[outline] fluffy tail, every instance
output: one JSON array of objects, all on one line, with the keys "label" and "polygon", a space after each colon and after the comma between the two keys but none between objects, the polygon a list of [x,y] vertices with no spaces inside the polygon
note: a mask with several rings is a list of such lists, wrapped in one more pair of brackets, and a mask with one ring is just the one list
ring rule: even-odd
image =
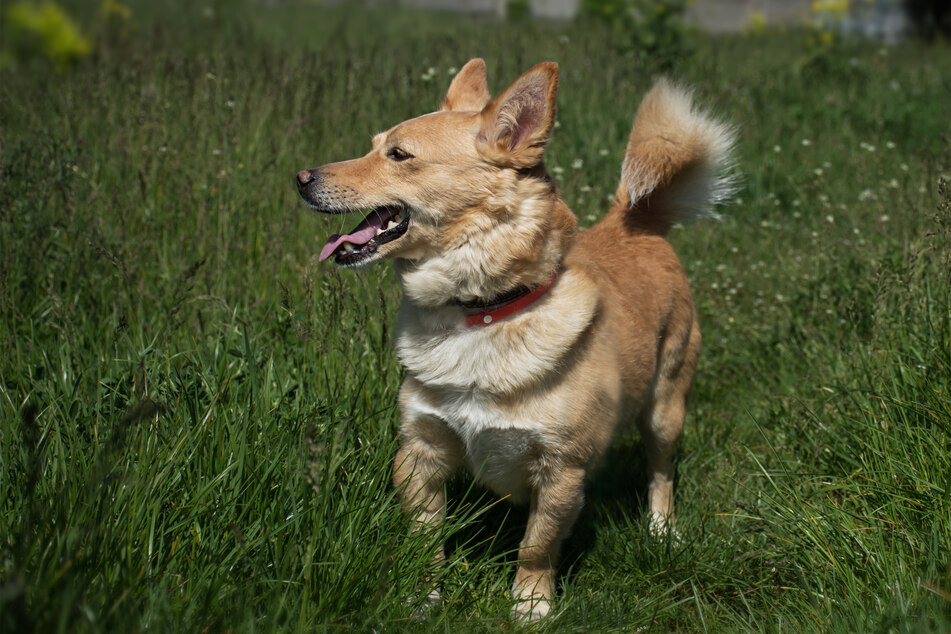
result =
[{"label": "fluffy tail", "polygon": [[623,162],[621,177],[612,212],[624,214],[626,222],[665,234],[674,223],[704,215],[716,216],[713,207],[729,198],[734,190],[734,179],[730,172],[732,165],[731,154],[735,139],[734,129],[695,108],[689,91],[662,78],[644,98],[636,115]]}]

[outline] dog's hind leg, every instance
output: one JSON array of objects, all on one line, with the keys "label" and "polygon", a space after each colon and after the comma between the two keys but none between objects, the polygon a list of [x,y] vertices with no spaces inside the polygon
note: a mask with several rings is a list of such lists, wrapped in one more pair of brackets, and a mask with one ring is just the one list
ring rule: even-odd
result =
[{"label": "dog's hind leg", "polygon": [[513,598],[517,601],[513,611],[518,618],[531,621],[542,618],[548,614],[553,593],[554,573],[561,544],[574,524],[583,504],[584,469],[577,468],[552,469],[537,476],[531,499],[530,511],[526,531],[519,549],[520,564],[513,587]]},{"label": "dog's hind leg", "polygon": [[683,431],[687,403],[699,354],[701,339],[696,321],[692,320],[688,336],[670,342],[661,351],[656,382],[650,407],[638,421],[647,456],[648,483],[648,500],[651,530],[656,534],[664,534],[669,530],[674,511],[673,486],[673,456]]}]

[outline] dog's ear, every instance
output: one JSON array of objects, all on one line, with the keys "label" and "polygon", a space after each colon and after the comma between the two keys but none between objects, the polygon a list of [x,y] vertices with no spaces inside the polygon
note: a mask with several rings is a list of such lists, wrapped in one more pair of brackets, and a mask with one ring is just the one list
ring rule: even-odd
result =
[{"label": "dog's ear", "polygon": [[441,107],[442,111],[454,110],[459,111],[472,111],[477,112],[482,110],[491,98],[487,87],[486,68],[484,60],[480,58],[474,58],[465,64],[454,78],[448,90],[447,95]]},{"label": "dog's ear", "polygon": [[481,112],[481,128],[477,142],[478,149],[485,158],[500,165],[518,168],[527,168],[538,164],[541,160],[555,120],[558,79],[558,65],[552,62],[544,62],[533,67],[517,79],[504,91],[487,105]]}]

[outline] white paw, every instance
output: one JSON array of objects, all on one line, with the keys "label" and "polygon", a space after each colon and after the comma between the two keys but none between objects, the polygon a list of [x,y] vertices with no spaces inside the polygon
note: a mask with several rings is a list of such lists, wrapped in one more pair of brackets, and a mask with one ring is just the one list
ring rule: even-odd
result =
[{"label": "white paw", "polygon": [[667,516],[657,513],[652,513],[649,523],[649,532],[652,537],[663,540],[668,540],[675,545],[681,543],[681,537],[680,533]]},{"label": "white paw", "polygon": [[424,620],[433,609],[442,602],[441,592],[437,586],[433,586],[425,596],[412,611],[412,618],[418,620]]},{"label": "white paw", "polygon": [[549,613],[551,608],[551,604],[550,600],[537,596],[533,598],[516,598],[516,603],[512,610],[512,616],[514,620],[525,623],[537,621],[546,617]]}]

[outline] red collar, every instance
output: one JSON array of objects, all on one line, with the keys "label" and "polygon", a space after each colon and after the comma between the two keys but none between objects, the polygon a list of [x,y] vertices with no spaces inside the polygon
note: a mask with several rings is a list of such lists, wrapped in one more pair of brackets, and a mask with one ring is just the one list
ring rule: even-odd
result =
[{"label": "red collar", "polygon": [[543,296],[552,286],[555,282],[558,274],[556,269],[548,282],[513,300],[489,310],[468,315],[465,322],[466,326],[485,326],[512,315],[529,306]]}]

